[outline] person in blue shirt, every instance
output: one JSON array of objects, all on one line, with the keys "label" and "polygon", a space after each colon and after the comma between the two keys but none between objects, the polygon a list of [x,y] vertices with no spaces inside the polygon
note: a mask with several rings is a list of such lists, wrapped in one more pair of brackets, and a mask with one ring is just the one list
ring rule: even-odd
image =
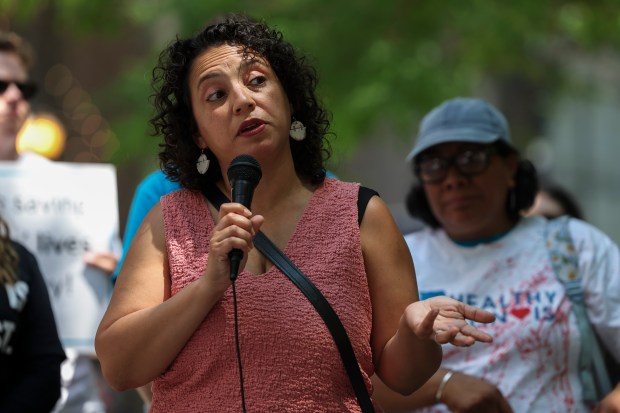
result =
[{"label": "person in blue shirt", "polygon": [[131,203],[122,243],[122,254],[111,280],[115,283],[119,272],[127,252],[135,234],[145,216],[150,210],[160,199],[160,197],[181,188],[178,182],[170,181],[161,170],[156,170],[143,179],[138,185]]}]

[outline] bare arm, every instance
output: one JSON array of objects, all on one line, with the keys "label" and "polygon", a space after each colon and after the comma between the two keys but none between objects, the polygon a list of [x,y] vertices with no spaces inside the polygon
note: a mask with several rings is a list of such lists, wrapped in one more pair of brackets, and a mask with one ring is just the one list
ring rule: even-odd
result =
[{"label": "bare arm", "polygon": [[439,344],[450,343],[457,346],[470,346],[477,341],[488,342],[493,341],[490,336],[467,323],[467,319],[484,323],[493,322],[494,316],[490,313],[447,297],[434,297],[427,300],[419,301],[414,268],[409,250],[388,209],[378,197],[373,197],[369,203],[361,227],[362,246],[373,308],[373,326],[371,342],[376,373],[389,388],[403,394],[409,394],[422,386],[439,368],[442,355]]},{"label": "bare arm", "polygon": [[373,398],[379,403],[386,413],[407,413],[417,409],[435,404],[434,397],[440,381],[447,370],[440,368],[424,385],[410,395],[403,395],[392,390],[375,375],[371,377],[374,389]]},{"label": "bare arm", "polygon": [[[249,218],[251,214],[239,204],[226,204],[222,206],[219,219],[210,240],[209,262],[202,276],[171,297],[170,292],[170,283],[161,207],[158,203],[148,214],[134,238],[118,278],[111,301],[98,329],[95,344],[104,375],[111,386],[117,390],[140,387],[148,383],[161,374],[174,359],[200,324],[229,286],[227,254],[233,248],[238,248],[248,253],[254,231],[262,222],[262,217]],[[202,305],[194,305],[198,301]]]},{"label": "bare arm", "polygon": [[[498,388],[485,380],[458,372],[454,372],[452,376],[445,376],[450,371],[441,367],[421,388],[410,395],[404,396],[391,390],[376,376],[372,377],[374,389],[373,397],[382,407],[386,413],[403,413],[440,403],[447,405],[450,411],[466,413],[513,413],[512,409]],[[437,392],[444,377],[449,377],[448,381],[444,382],[441,393]]]},{"label": "bare arm", "polygon": [[371,342],[376,373],[388,387],[403,393],[409,393],[421,386],[439,367],[442,355],[440,346],[432,340],[419,338],[408,328],[401,326],[401,317],[409,304],[419,299],[413,264],[408,248],[389,211],[381,199],[375,196],[370,200],[360,228],[362,245],[373,310],[373,322]]}]

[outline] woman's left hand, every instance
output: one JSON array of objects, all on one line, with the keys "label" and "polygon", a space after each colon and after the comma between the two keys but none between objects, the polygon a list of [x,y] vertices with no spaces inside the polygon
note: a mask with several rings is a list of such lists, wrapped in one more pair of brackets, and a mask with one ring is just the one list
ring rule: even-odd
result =
[{"label": "woman's left hand", "polygon": [[418,338],[432,339],[439,344],[451,343],[456,346],[466,347],[473,345],[476,341],[485,342],[492,342],[493,338],[488,334],[467,323],[467,319],[480,323],[489,323],[495,321],[495,316],[491,313],[480,308],[471,306],[454,299],[444,296],[437,296],[410,304],[405,311],[406,323]]}]

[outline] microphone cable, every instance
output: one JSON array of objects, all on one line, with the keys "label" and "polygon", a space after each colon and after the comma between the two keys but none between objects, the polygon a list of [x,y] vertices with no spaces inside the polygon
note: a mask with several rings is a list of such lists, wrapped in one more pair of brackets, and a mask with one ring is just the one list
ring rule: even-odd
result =
[{"label": "microphone cable", "polygon": [[232,280],[233,305],[234,315],[234,331],[236,350],[240,384],[240,391],[241,395],[242,409],[243,413],[247,413],[245,402],[245,396],[243,374],[241,355],[240,348],[239,336],[238,327],[238,310],[237,305],[236,284],[236,280]]},{"label": "microphone cable", "polygon": [[[234,158],[228,167],[227,174],[231,188],[231,201],[239,203],[250,209],[252,199],[254,191],[262,176],[262,172],[258,161],[250,155],[242,154]],[[238,328],[238,312],[236,292],[236,279],[238,275],[239,265],[243,258],[243,251],[236,249],[232,249],[229,254],[230,266],[230,277],[232,284],[234,315],[234,329],[236,349],[239,373],[241,399],[243,413],[246,413],[244,382]]]}]

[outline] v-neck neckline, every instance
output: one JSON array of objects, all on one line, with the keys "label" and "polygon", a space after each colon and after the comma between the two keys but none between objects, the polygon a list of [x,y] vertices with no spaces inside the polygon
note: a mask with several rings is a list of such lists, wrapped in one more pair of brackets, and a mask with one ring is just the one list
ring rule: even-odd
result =
[{"label": "v-neck neckline", "polygon": [[[315,190],[313,191],[296,224],[295,227],[286,243],[282,249],[285,255],[289,256],[288,251],[292,242],[297,238],[302,226],[303,226],[310,208],[316,201],[317,193],[324,190],[326,183],[325,181],[317,186]],[[271,273],[278,268],[266,257],[264,258],[272,264],[267,268],[265,272],[258,274],[253,273],[247,270],[242,270],[240,274],[246,273],[254,278],[258,277],[262,278],[271,274]],[[206,210],[206,212],[211,221],[212,228],[214,228],[217,223],[211,213],[208,198],[201,193],[202,202],[203,206]]]}]

